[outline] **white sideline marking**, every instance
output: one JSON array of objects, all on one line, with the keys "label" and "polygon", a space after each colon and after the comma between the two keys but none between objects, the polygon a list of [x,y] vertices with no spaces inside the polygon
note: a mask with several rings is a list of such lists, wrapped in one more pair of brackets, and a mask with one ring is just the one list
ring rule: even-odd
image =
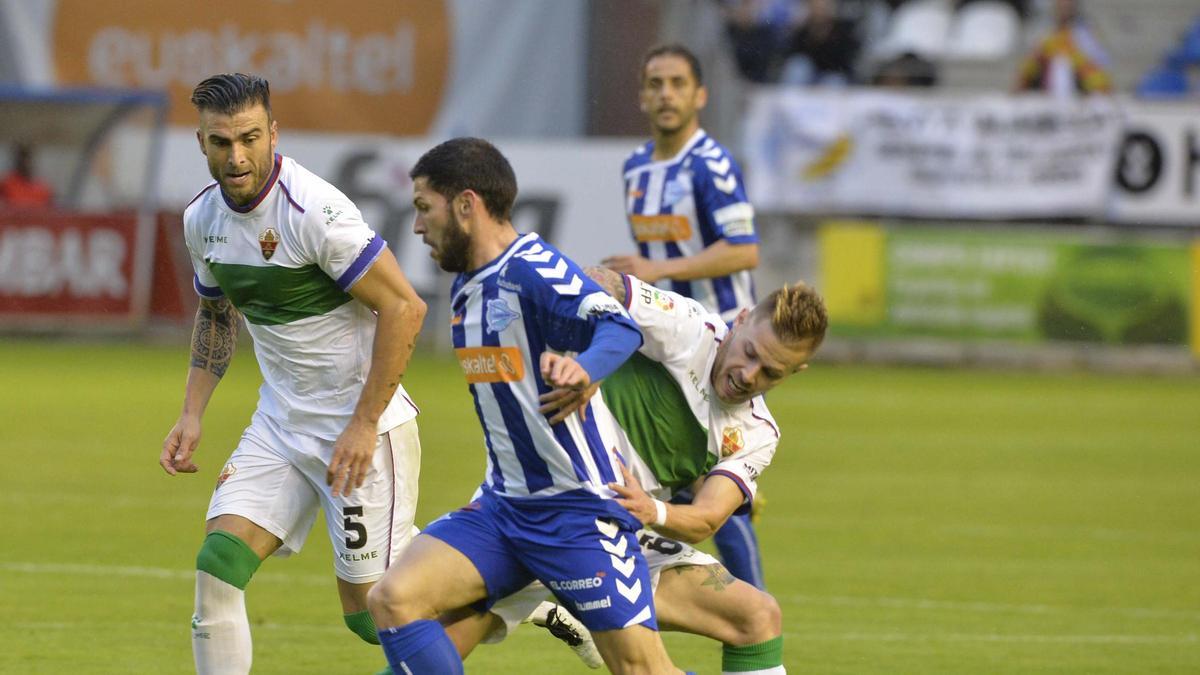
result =
[{"label": "white sideline marking", "polygon": [[916,598],[833,596],[814,596],[801,594],[785,596],[790,600],[799,603],[851,607],[883,607],[905,609],[951,610],[982,613],[1016,613],[1039,614],[1080,613],[1113,613],[1129,616],[1153,618],[1179,618],[1200,619],[1200,611],[1176,609],[1124,607],[1077,607],[1036,604],[1013,604],[969,601],[950,601]]},{"label": "white sideline marking", "polygon": [[876,642],[974,642],[1064,644],[1200,644],[1200,636],[1193,634],[1170,635],[1056,635],[983,633],[979,634],[961,633],[946,634],[942,633],[839,633],[825,634],[787,631],[786,635],[791,639],[806,640]]},{"label": "white sideline marking", "polygon": [[[261,629],[294,632],[332,633],[345,634],[346,630],[344,626],[267,622],[263,623],[252,623],[252,630],[257,631]],[[93,620],[89,619],[76,622],[18,622],[11,624],[14,628],[30,630],[77,630],[81,624],[94,624]],[[179,621],[139,621],[135,622],[121,621],[121,627],[138,627],[156,629],[169,629],[173,631],[178,631],[179,627],[188,625],[188,621],[184,619]]]},{"label": "white sideline marking", "polygon": [[[9,562],[0,562],[0,571],[34,574],[139,577],[146,578],[193,581],[195,577],[195,570],[185,570],[169,568],[89,564]],[[253,576],[256,582],[333,586],[335,582],[332,569],[328,576],[305,574],[291,574],[275,572],[266,572]]]}]

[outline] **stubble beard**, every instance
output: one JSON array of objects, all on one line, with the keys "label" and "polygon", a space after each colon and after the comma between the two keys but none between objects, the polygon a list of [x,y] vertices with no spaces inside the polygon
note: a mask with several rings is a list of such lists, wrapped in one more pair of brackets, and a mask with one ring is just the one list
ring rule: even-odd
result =
[{"label": "stubble beard", "polygon": [[448,227],[441,243],[438,261],[439,266],[443,271],[458,273],[467,272],[469,264],[470,238],[458,217],[451,211],[450,218],[450,227]]}]

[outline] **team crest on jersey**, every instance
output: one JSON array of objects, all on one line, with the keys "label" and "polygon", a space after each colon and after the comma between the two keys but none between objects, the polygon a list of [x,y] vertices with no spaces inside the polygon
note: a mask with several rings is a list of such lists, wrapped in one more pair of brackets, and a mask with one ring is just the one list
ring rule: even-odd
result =
[{"label": "team crest on jersey", "polygon": [[511,324],[516,319],[520,317],[519,313],[511,309],[503,298],[495,298],[488,301],[486,307],[486,313],[485,317],[488,331],[497,333],[501,332]]},{"label": "team crest on jersey", "polygon": [[672,206],[690,194],[692,190],[692,177],[690,173],[686,172],[680,172],[676,178],[665,186],[663,193],[662,201],[664,206]]},{"label": "team crest on jersey", "polygon": [[262,254],[265,260],[271,259],[275,252],[279,242],[279,237],[276,231],[272,228],[268,227],[258,237]]},{"label": "team crest on jersey", "polygon": [[231,463],[227,463],[223,468],[217,478],[216,485],[217,489],[237,472],[236,466]]},{"label": "team crest on jersey", "polygon": [[725,427],[722,433],[721,453],[722,457],[727,457],[739,451],[744,447],[744,443],[742,431],[739,427]]}]

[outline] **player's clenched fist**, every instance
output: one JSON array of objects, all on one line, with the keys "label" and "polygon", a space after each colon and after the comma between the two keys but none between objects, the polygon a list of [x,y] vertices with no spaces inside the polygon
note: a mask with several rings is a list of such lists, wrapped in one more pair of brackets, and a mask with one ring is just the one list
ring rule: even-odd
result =
[{"label": "player's clenched fist", "polygon": [[540,369],[543,380],[550,386],[578,390],[586,389],[590,383],[590,377],[584,368],[571,357],[543,351],[540,361]]},{"label": "player's clenched fist", "polygon": [[185,473],[196,473],[199,467],[192,462],[192,456],[198,444],[201,433],[201,426],[199,420],[188,416],[181,416],[164,441],[159,463],[169,475],[175,475],[180,472]]}]

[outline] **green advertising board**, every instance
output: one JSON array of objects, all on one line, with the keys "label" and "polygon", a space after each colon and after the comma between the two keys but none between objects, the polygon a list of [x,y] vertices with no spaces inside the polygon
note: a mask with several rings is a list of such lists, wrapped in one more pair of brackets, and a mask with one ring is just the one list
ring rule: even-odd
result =
[{"label": "green advertising board", "polygon": [[949,228],[885,228],[872,223],[829,222],[820,231],[824,290],[829,304],[832,334],[850,337],[937,337],[957,339],[1008,339],[1026,342],[1065,341],[1128,345],[1188,345],[1192,330],[1195,296],[1195,246],[1138,241],[1100,242],[1086,236],[1035,231],[972,231]]}]

